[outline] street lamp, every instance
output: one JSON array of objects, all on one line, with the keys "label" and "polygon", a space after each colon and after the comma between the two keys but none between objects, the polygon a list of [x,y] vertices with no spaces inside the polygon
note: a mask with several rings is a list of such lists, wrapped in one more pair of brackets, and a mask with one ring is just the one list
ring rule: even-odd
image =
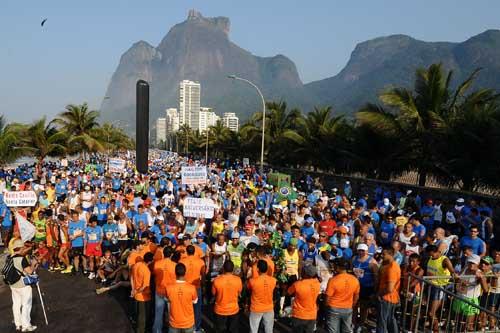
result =
[{"label": "street lamp", "polygon": [[265,125],[266,113],[265,100],[263,95],[258,87],[252,82],[246,79],[238,77],[239,76],[233,75],[229,75],[228,78],[245,82],[255,88],[260,96],[261,97],[263,110],[262,115],[262,134],[261,151],[260,170],[260,174],[263,175],[264,152],[265,138]]}]

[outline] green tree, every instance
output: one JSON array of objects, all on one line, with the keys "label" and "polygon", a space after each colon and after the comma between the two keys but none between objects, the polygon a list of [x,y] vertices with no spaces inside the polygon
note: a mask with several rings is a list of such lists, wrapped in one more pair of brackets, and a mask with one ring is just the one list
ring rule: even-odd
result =
[{"label": "green tree", "polygon": [[438,163],[440,159],[436,149],[436,144],[442,140],[449,122],[449,118],[456,110],[458,104],[471,84],[477,72],[476,71],[453,92],[450,86],[453,72],[445,72],[440,64],[433,64],[427,69],[421,68],[416,71],[416,78],[413,90],[398,87],[392,88],[382,93],[378,98],[392,110],[380,112],[368,107],[358,112],[356,116],[359,122],[380,131],[386,131],[394,134],[401,140],[405,140],[408,144],[408,159],[410,166],[419,172],[419,185],[425,186],[428,173],[442,176],[445,172],[442,166]]},{"label": "green tree", "polygon": [[69,136],[68,146],[72,148],[68,149],[68,153],[91,152],[95,152],[104,151],[105,142],[99,136],[99,132],[97,131],[99,124],[97,120],[99,116],[99,111],[90,111],[86,102],[81,105],[77,105],[71,104],[66,106],[66,110],[59,114],[59,117],[54,120],[54,123],[60,126]]},{"label": "green tree", "polygon": [[19,130],[21,128],[19,124],[7,124],[3,115],[0,115],[0,166],[4,166],[6,164],[11,163],[22,156],[26,151],[22,145],[21,140],[22,135]]},{"label": "green tree", "polygon": [[31,125],[25,126],[22,132],[24,134],[23,141],[24,146],[29,155],[37,159],[37,163],[39,168],[43,163],[46,157],[51,156],[61,156],[66,154],[67,148],[65,144],[67,141],[67,133],[60,131],[54,126],[52,122],[47,123],[45,117],[32,123]]}]

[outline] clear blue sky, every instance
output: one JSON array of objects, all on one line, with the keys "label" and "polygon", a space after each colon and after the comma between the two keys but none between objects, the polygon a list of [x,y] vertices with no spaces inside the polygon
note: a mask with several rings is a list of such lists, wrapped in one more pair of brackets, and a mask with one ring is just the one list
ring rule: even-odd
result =
[{"label": "clear blue sky", "polygon": [[[313,1],[293,0],[141,0],[0,0],[0,113],[12,121],[30,121],[45,114],[50,118],[62,110],[66,104],[88,101],[92,107],[98,108],[110,79],[122,53],[138,40],[144,40],[155,46],[174,24],[184,21],[190,8],[198,9],[204,16],[228,16],[231,20],[231,38],[233,42],[257,55],[269,56],[281,53],[291,58],[296,63],[303,82],[309,82],[335,75],[344,66],[357,43],[376,37],[393,34],[406,34],[426,41],[462,41],[487,29],[500,29],[500,0],[423,0],[413,1],[379,0],[317,0]],[[44,28],[39,27],[43,18],[48,18]]]}]

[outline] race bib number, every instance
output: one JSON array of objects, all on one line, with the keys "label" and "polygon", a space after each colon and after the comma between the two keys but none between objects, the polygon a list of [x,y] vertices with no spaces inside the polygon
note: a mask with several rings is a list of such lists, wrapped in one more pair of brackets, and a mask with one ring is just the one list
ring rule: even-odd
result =
[{"label": "race bib number", "polygon": [[91,241],[96,241],[97,239],[97,235],[94,233],[92,233],[88,235],[88,239]]},{"label": "race bib number", "polygon": [[106,210],[105,209],[101,209],[100,211],[100,215],[106,215]]}]

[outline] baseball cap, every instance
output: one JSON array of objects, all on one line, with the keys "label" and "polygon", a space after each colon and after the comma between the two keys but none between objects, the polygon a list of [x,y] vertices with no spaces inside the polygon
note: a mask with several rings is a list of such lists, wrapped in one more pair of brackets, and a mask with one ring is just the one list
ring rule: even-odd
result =
[{"label": "baseball cap", "polygon": [[457,204],[464,204],[465,202],[466,201],[462,198],[458,198],[456,201]]},{"label": "baseball cap", "polygon": [[205,234],[203,232],[199,232],[196,234],[196,238],[205,238]]},{"label": "baseball cap", "polygon": [[368,251],[368,246],[366,244],[362,243],[360,244],[358,244],[357,249],[357,250],[361,250]]},{"label": "baseball cap", "polygon": [[238,239],[240,238],[240,234],[237,232],[233,232],[231,235],[231,239]]},{"label": "baseball cap", "polygon": [[481,261],[483,261],[491,265],[495,262],[494,261],[493,258],[489,256],[486,256],[482,258]]},{"label": "baseball cap", "polygon": [[307,223],[314,223],[314,218],[310,217],[309,217],[304,221]]},{"label": "baseball cap", "polygon": [[177,237],[179,240],[184,239],[184,233],[181,233],[177,235]]},{"label": "baseball cap", "polygon": [[481,259],[480,256],[476,255],[477,254],[472,254],[471,256],[467,258],[467,263],[469,263],[470,262],[475,264],[479,264]]}]

